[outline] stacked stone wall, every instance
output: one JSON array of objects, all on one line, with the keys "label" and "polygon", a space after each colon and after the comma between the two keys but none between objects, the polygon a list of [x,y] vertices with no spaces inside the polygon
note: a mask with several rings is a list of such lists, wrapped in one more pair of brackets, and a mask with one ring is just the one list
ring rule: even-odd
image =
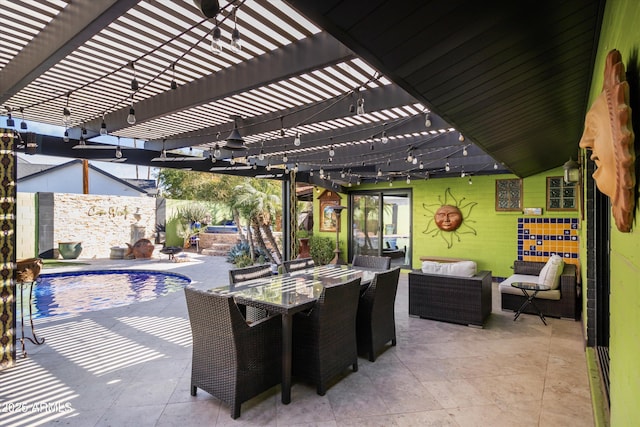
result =
[{"label": "stacked stone wall", "polygon": [[54,197],[54,248],[59,242],[80,241],[83,249],[80,258],[109,258],[111,247],[135,243],[133,239],[143,237],[155,242],[156,208],[156,198],[74,194],[56,193]]}]

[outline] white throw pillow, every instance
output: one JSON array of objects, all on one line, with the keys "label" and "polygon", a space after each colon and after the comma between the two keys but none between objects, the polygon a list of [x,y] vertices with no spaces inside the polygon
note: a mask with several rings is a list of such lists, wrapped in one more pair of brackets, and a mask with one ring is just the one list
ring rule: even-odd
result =
[{"label": "white throw pillow", "polygon": [[477,264],[472,261],[446,262],[422,261],[422,273],[454,276],[471,277],[475,275],[477,271]]},{"label": "white throw pillow", "polygon": [[556,255],[552,255],[542,269],[539,275],[538,280],[538,285],[543,285],[547,287],[551,290],[554,290],[558,288],[560,283],[560,277],[564,268],[564,261],[560,256]]}]

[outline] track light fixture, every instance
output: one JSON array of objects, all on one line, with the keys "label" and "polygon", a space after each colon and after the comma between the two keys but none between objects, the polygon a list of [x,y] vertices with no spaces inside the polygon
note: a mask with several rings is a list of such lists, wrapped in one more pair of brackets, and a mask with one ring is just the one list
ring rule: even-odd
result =
[{"label": "track light fixture", "polygon": [[134,61],[131,61],[129,64],[132,70],[133,74],[132,79],[130,83],[131,90],[135,92],[139,90],[139,86],[138,82],[136,78],[136,73]]},{"label": "track light fixture", "polygon": [[236,6],[234,10],[234,29],[232,32],[232,36],[230,45],[233,52],[238,53],[241,51],[242,47],[242,43],[239,30],[237,28],[237,12],[238,6]]},{"label": "track light fixture", "polygon": [[162,148],[160,155],[160,159],[165,160],[166,160],[167,156],[166,150],[165,147],[165,141],[167,141],[163,139],[163,143]]},{"label": "track light fixture", "polygon": [[132,125],[136,123],[135,110],[133,106],[134,104],[134,96],[132,92],[131,99],[131,105],[129,111],[129,113],[126,120],[128,124]]},{"label": "track light fixture", "polygon": [[69,103],[71,92],[68,92],[66,96],[66,103],[64,107],[63,108],[63,115],[62,120],[64,125],[68,127],[70,123],[70,119],[71,113],[69,109]]},{"label": "track light fixture", "polygon": [[173,90],[177,89],[178,85],[175,79],[175,67],[176,63],[175,62],[171,64],[172,72],[172,80],[170,84],[170,88]]},{"label": "track light fixture", "polygon": [[118,144],[116,148],[115,154],[115,158],[117,159],[121,159],[123,156],[123,155],[120,144],[120,139],[118,136]]},{"label": "track light fixture", "polygon": [[406,160],[408,163],[412,163],[414,159],[413,152],[413,150],[410,150],[406,159]]},{"label": "track light fixture", "polygon": [[24,108],[22,107],[20,107],[21,117],[22,121],[20,126],[21,130],[26,130],[28,129],[27,124],[24,118]]},{"label": "track light fixture", "polygon": [[357,115],[361,115],[365,114],[364,104],[364,100],[359,92],[357,104],[356,113]]},{"label": "track light fixture", "polygon": [[221,38],[221,31],[218,25],[217,17],[216,17],[214,23],[215,21],[215,25],[213,30],[212,35],[211,49],[214,54],[221,54],[223,50],[223,44]]},{"label": "track light fixture", "polygon": [[104,136],[108,134],[107,128],[105,120],[105,115],[103,114],[100,130],[100,135]]},{"label": "track light fixture", "polygon": [[12,112],[11,108],[7,107],[7,110],[8,112],[6,125],[10,128],[15,126],[15,122],[13,118],[12,117],[11,110]]},{"label": "track light fixture", "polygon": [[425,126],[426,128],[430,128],[432,125],[432,124],[429,113],[427,112],[425,115]]}]

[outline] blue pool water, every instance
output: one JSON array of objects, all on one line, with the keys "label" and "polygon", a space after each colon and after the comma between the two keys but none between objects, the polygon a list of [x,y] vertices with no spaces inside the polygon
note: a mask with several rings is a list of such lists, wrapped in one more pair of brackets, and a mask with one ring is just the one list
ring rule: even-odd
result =
[{"label": "blue pool water", "polygon": [[[80,313],[128,305],[137,302],[147,301],[181,289],[192,281],[186,276],[175,273],[140,270],[110,270],[106,271],[91,271],[41,274],[37,284],[33,290],[32,310],[34,318]],[[28,303],[28,287],[26,287],[23,296],[25,311]]]}]

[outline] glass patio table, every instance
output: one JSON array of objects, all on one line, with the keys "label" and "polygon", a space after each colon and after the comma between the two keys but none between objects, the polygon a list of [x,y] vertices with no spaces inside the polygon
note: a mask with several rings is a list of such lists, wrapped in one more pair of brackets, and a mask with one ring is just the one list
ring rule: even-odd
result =
[{"label": "glass patio table", "polygon": [[277,313],[282,315],[282,379],[281,383],[282,393],[281,399],[284,404],[290,403],[291,397],[292,353],[292,316],[296,313],[312,307],[321,293],[324,286],[345,283],[357,278],[361,278],[361,286],[366,287],[371,281],[378,270],[342,265],[324,265],[280,275],[256,279],[210,290],[224,295],[232,295],[237,303],[266,310],[270,313]]}]

